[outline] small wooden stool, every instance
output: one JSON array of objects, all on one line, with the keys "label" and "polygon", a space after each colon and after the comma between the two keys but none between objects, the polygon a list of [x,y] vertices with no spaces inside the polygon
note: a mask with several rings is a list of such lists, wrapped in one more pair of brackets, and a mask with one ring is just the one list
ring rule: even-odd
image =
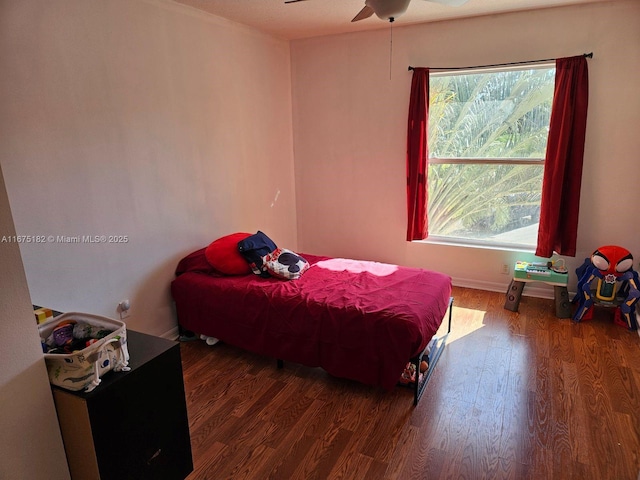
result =
[{"label": "small wooden stool", "polygon": [[514,276],[510,283],[506,293],[506,298],[504,308],[511,311],[517,312],[525,284],[529,282],[539,282],[554,286],[555,312],[557,318],[572,318],[572,310],[567,288],[568,280],[568,274],[564,273],[557,273],[548,268],[539,266],[531,267],[525,262],[517,262],[514,271]]}]

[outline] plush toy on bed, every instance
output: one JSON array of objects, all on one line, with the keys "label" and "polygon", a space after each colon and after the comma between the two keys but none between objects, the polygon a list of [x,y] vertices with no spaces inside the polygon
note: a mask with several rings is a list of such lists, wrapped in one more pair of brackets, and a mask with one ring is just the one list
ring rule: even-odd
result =
[{"label": "plush toy on bed", "polygon": [[256,233],[242,240],[237,243],[237,248],[241,256],[244,257],[254,274],[264,277],[268,277],[269,275],[263,260],[266,255],[277,249],[276,244],[265,234],[261,230]]},{"label": "plush toy on bed", "polygon": [[264,277],[271,276],[285,280],[291,280],[299,278],[309,267],[308,262],[303,258],[290,250],[278,247],[267,235],[260,231],[244,239],[237,244],[238,250],[248,263],[254,274]]},{"label": "plush toy on bed", "polygon": [[263,258],[263,263],[270,275],[280,279],[291,280],[299,278],[309,267],[308,262],[303,258],[290,250],[281,248],[278,248]]},{"label": "plush toy on bed", "polygon": [[[625,248],[611,245],[600,247],[575,271],[578,277],[577,293],[573,300],[574,303],[578,302],[578,306],[573,317],[574,321],[579,322],[589,317],[594,303],[603,305],[616,307],[616,322],[630,330],[637,330],[638,327],[635,314],[635,306],[640,296],[640,283],[638,273],[633,270],[633,258],[630,252]],[[597,288],[592,291],[591,283],[597,279]]]}]

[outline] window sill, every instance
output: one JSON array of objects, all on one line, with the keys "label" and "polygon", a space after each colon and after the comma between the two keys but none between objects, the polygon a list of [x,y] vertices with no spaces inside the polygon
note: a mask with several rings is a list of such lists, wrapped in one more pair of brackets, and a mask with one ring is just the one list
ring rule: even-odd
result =
[{"label": "window sill", "polygon": [[462,248],[470,248],[486,250],[504,251],[524,253],[535,254],[535,247],[528,247],[523,245],[500,243],[484,243],[474,240],[465,241],[464,239],[452,239],[434,236],[431,236],[424,240],[415,240],[410,243],[417,243],[448,246]]}]

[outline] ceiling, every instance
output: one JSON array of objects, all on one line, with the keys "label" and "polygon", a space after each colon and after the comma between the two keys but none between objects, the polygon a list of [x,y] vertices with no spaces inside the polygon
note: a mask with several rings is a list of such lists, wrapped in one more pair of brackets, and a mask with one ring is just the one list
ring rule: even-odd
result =
[{"label": "ceiling", "polygon": [[[172,0],[177,3],[184,4],[226,19],[253,27],[274,36],[285,39],[295,39],[325,35],[383,28],[388,28],[388,23],[374,16],[351,24],[351,19],[364,7],[364,0],[308,0],[285,5],[284,0]],[[467,17],[570,5],[593,3],[614,0],[470,0],[464,5],[457,7],[448,6],[423,0],[412,0],[406,12],[394,22],[394,26],[398,26]]]}]

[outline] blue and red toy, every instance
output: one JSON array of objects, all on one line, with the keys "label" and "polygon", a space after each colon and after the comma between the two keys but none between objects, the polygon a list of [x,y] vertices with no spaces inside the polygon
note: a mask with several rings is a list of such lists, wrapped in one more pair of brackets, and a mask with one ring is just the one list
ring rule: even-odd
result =
[{"label": "blue and red toy", "polygon": [[[591,318],[593,304],[597,304],[616,308],[615,322],[632,330],[637,330],[638,326],[635,313],[635,307],[640,295],[639,286],[640,282],[638,273],[633,270],[633,257],[627,249],[613,245],[600,247],[594,251],[590,258],[585,259],[584,263],[576,271],[578,278],[577,292],[572,303],[579,303],[572,319],[577,322]],[[591,284],[597,279],[596,290],[592,290]]]}]

